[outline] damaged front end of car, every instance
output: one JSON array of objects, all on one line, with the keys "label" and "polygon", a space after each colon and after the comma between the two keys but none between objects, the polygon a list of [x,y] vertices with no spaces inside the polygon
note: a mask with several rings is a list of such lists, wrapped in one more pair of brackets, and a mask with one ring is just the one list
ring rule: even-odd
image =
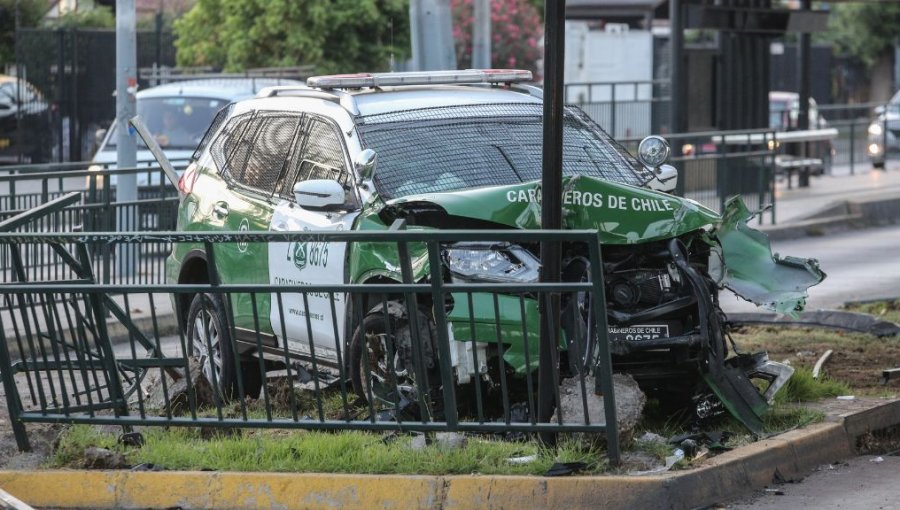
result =
[{"label": "damaged front end of car", "polygon": [[[644,391],[672,410],[707,408],[715,400],[757,435],[762,432],[762,419],[777,392],[787,383],[793,369],[768,359],[765,353],[743,354],[728,341],[728,322],[718,303],[719,289],[725,287],[759,305],[788,315],[802,309],[807,290],[825,277],[814,260],[775,257],[765,236],[746,224],[753,216],[739,199],[731,199],[720,215],[692,201],[649,190],[583,176],[574,176],[564,179],[563,220],[565,228],[596,230],[600,236],[608,329],[607,334],[614,370],[632,375]],[[376,207],[365,219],[373,229],[403,217],[411,228],[540,229],[540,183],[532,182],[516,185],[405,197]],[[519,375],[537,369],[537,338],[524,339],[521,331],[538,332],[538,302],[524,299],[525,313],[519,314],[520,296],[496,296],[498,306],[477,307],[479,296],[474,296],[474,308],[458,307],[449,310],[450,325],[458,323],[451,337],[462,345],[495,343],[498,326],[505,346],[501,357]],[[539,245],[464,244],[445,245],[442,274],[456,281],[536,281],[540,266]],[[570,353],[594,353],[603,336],[596,333],[587,294],[574,294],[562,298],[562,365],[574,373],[574,363],[590,364],[590,360]],[[563,246],[563,280],[590,281],[597,268],[592,268],[583,246]],[[367,256],[357,261],[389,261],[396,255],[360,246]],[[411,250],[417,280],[432,273],[425,261]],[[350,275],[355,282],[363,279],[367,268],[357,265]],[[506,310],[505,300],[516,313],[495,317],[494,310]],[[468,297],[459,295],[454,299],[463,304]]]}]

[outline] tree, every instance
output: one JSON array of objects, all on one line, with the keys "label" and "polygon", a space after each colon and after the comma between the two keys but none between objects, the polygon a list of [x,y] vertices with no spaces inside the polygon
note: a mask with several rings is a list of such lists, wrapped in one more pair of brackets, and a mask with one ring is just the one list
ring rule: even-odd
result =
[{"label": "tree", "polygon": [[[539,43],[542,37],[542,22],[537,10],[528,0],[491,0],[491,59],[493,67],[510,68],[519,68],[537,71],[537,62],[542,56],[542,51]],[[451,0],[454,23],[453,30],[456,48],[457,65],[461,68],[471,67],[472,58],[473,0]]]},{"label": "tree", "polygon": [[37,25],[49,6],[45,0],[0,0],[0,65],[11,63],[15,62],[15,35],[17,11],[18,9],[18,21],[20,27],[32,27]]},{"label": "tree", "polygon": [[829,31],[827,35],[837,46],[840,51],[846,52],[858,58],[867,65],[870,66],[900,39],[900,3],[858,3],[834,4],[829,23]]},{"label": "tree", "polygon": [[45,25],[51,28],[115,28],[115,17],[111,8],[99,5],[92,8],[85,9],[81,9],[63,14],[56,18],[46,21]]},{"label": "tree", "polygon": [[198,0],[191,10],[174,23],[178,64],[182,66],[212,66],[235,72],[250,67],[288,66],[314,64],[318,72],[352,72],[386,70],[391,57],[404,60],[409,54],[408,0]]}]

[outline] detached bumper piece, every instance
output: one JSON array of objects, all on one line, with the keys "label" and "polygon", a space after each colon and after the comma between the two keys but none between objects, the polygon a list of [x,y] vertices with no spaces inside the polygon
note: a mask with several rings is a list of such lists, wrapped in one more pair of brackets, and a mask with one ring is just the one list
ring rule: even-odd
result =
[{"label": "detached bumper piece", "polygon": [[[709,283],[700,272],[688,263],[685,248],[678,240],[671,240],[669,248],[676,265],[692,286],[697,295],[700,318],[700,341],[704,352],[703,379],[729,412],[757,436],[763,433],[763,417],[768,411],[775,394],[785,385],[793,373],[793,368],[769,360],[766,353],[742,354],[726,359],[727,353],[721,318],[717,309],[713,307],[714,299]],[[752,382],[752,379],[762,379],[768,382],[768,387],[763,395]]]}]

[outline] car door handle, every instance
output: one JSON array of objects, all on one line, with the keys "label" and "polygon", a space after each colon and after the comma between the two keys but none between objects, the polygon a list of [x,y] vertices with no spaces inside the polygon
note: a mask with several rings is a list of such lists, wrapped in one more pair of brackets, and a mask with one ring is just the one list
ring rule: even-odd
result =
[{"label": "car door handle", "polygon": [[219,201],[215,204],[213,208],[213,213],[219,218],[225,218],[229,213],[228,203]]}]

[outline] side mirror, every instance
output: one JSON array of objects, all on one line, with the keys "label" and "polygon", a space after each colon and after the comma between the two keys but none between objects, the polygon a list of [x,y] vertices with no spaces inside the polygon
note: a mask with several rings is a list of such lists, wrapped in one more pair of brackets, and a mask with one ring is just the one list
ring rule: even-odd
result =
[{"label": "side mirror", "polygon": [[370,179],[374,173],[377,159],[377,155],[375,151],[371,149],[365,149],[358,154],[354,159],[354,166],[361,179]]},{"label": "side mirror", "polygon": [[336,181],[323,179],[313,179],[296,183],[293,188],[293,192],[298,205],[305,209],[322,211],[339,210],[346,204],[345,191],[342,185]]},{"label": "side mirror", "polygon": [[648,183],[648,187],[654,190],[669,193],[674,192],[677,186],[678,176],[678,171],[673,165],[664,164],[653,170],[655,178]]}]

